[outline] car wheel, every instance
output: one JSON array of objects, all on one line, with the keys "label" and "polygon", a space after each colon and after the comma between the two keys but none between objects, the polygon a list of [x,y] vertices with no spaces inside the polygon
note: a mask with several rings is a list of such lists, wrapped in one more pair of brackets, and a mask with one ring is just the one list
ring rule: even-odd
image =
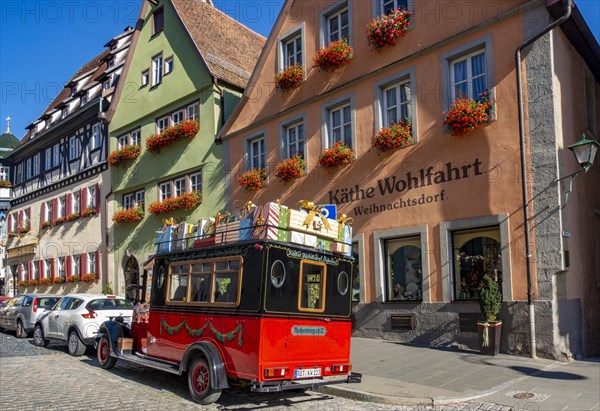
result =
[{"label": "car wheel", "polygon": [[191,396],[194,401],[201,404],[206,405],[213,403],[218,400],[221,394],[221,390],[211,388],[211,381],[209,364],[204,357],[196,357],[192,362],[189,368],[188,375],[188,385]]},{"label": "car wheel", "polygon": [[16,325],[16,329],[15,334],[17,338],[26,338],[27,336],[27,334],[25,330],[21,320],[18,320]]},{"label": "car wheel", "polygon": [[98,346],[97,353],[97,357],[100,367],[106,369],[113,368],[117,361],[117,358],[110,356],[110,344],[108,338],[104,335],[100,340]]},{"label": "car wheel", "polygon": [[72,330],[69,334],[68,341],[68,351],[70,355],[75,356],[82,356],[85,352],[87,347],[83,343],[79,337],[76,331]]},{"label": "car wheel", "polygon": [[44,334],[41,325],[40,326],[39,324],[35,326],[34,331],[33,337],[34,339],[34,344],[39,347],[46,347],[49,343],[50,341],[44,338]]}]

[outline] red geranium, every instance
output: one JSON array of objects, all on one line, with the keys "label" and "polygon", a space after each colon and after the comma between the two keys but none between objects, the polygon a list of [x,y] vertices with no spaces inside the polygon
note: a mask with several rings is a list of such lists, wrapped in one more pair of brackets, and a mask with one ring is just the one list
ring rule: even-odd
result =
[{"label": "red geranium", "polygon": [[173,211],[179,209],[192,210],[202,203],[202,192],[193,192],[191,193],[185,193],[177,197],[172,198],[168,198],[162,201],[158,201],[151,203],[148,209],[150,213],[157,215]]},{"label": "red geranium", "polygon": [[134,207],[136,208],[132,208],[125,210],[121,210],[114,213],[112,219],[115,224],[118,224],[124,222],[134,222],[141,221],[144,216],[144,212],[143,208],[139,207]]},{"label": "red geranium", "polygon": [[97,212],[95,208],[87,208],[82,212],[82,216],[85,218],[95,215]]},{"label": "red geranium", "polygon": [[86,282],[92,282],[96,280],[96,274],[94,273],[87,273],[89,274],[85,274],[81,277],[81,281]]},{"label": "red geranium", "polygon": [[397,38],[403,37],[410,23],[411,13],[405,10],[399,8],[394,11],[386,15],[377,17],[370,22],[367,28],[367,39],[372,49],[378,49],[388,45],[394,46]]},{"label": "red geranium", "polygon": [[8,188],[12,187],[12,183],[10,181],[2,179],[0,179],[0,188]]},{"label": "red geranium", "polygon": [[476,101],[472,99],[460,99],[453,102],[449,110],[445,115],[444,120],[444,124],[452,130],[452,136],[463,136],[471,131],[479,128],[486,124],[489,119],[488,112],[492,105],[489,100],[488,93],[485,92],[480,95],[480,100]]},{"label": "red geranium", "polygon": [[186,121],[165,129],[160,133],[147,138],[146,145],[147,150],[155,154],[159,153],[161,147],[169,145],[179,140],[186,138],[192,139],[200,130],[200,123],[195,120],[186,120]]},{"label": "red geranium", "polygon": [[52,227],[52,222],[50,221],[46,221],[42,223],[41,226],[42,229],[47,229],[51,227]]},{"label": "red geranium", "polygon": [[66,219],[67,222],[71,222],[76,220],[80,218],[80,214],[78,213],[72,213],[67,216]]},{"label": "red geranium", "polygon": [[48,278],[44,278],[39,281],[40,285],[51,285],[52,283],[52,279]]},{"label": "red geranium", "polygon": [[301,155],[295,153],[295,155],[282,161],[282,162],[276,165],[275,176],[281,180],[287,182],[295,179],[303,175],[305,171],[306,165],[304,160]]},{"label": "red geranium", "polygon": [[301,64],[297,64],[287,68],[275,76],[275,82],[278,89],[282,91],[286,91],[296,89],[304,79],[304,70]]},{"label": "red geranium", "polygon": [[239,184],[243,187],[248,191],[253,191],[261,189],[265,187],[266,185],[267,174],[265,169],[258,168],[256,169],[250,170],[242,174],[239,179]]},{"label": "red geranium", "polygon": [[354,155],[352,149],[348,146],[341,142],[337,142],[333,148],[326,148],[320,155],[317,161],[317,165],[326,168],[330,168],[349,164],[353,159]]},{"label": "red geranium", "polygon": [[65,277],[61,276],[62,277],[54,277],[52,280],[53,283],[56,284],[64,283],[66,281]]},{"label": "red geranium", "polygon": [[397,124],[392,124],[390,127],[384,128],[377,132],[372,139],[372,146],[381,152],[385,152],[397,148],[407,146],[413,142],[412,130],[412,126],[410,122],[401,121]]},{"label": "red geranium", "polygon": [[313,59],[313,67],[318,67],[322,70],[330,70],[338,68],[352,60],[353,56],[353,50],[349,45],[347,39],[342,39],[337,41],[332,42],[326,47],[319,50]]},{"label": "red geranium", "polygon": [[28,282],[28,286],[34,286],[38,285],[38,280],[36,279],[30,279]]},{"label": "red geranium", "polygon": [[117,167],[121,162],[134,159],[138,157],[141,153],[141,147],[138,145],[125,145],[122,149],[111,152],[107,160],[109,165],[112,167]]}]

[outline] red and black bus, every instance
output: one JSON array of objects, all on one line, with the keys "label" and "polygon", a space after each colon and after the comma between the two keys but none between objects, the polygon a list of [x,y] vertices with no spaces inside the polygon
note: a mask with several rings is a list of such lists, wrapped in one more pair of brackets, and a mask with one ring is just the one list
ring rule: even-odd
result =
[{"label": "red and black bus", "polygon": [[[97,357],[102,368],[111,368],[120,359],[180,375],[187,372],[190,395],[197,403],[208,404],[218,400],[222,390],[235,385],[249,386],[253,391],[268,392],[333,383],[360,381],[360,375],[351,372],[350,360],[352,289],[352,257],[290,243],[266,240],[235,243],[155,255],[151,273],[145,272],[139,307],[135,310],[132,324],[124,324],[120,318],[104,323],[99,332],[97,342]],[[146,288],[151,290],[147,299]]]}]

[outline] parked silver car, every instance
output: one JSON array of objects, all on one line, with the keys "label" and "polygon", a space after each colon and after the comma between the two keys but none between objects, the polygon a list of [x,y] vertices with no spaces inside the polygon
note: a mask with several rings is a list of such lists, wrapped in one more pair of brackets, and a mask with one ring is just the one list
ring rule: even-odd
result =
[{"label": "parked silver car", "polygon": [[39,294],[34,294],[28,293],[18,295],[9,301],[6,307],[0,311],[0,328],[11,330],[16,330],[16,338],[25,338],[33,331],[38,317],[46,308],[50,310],[62,296],[57,295]]}]

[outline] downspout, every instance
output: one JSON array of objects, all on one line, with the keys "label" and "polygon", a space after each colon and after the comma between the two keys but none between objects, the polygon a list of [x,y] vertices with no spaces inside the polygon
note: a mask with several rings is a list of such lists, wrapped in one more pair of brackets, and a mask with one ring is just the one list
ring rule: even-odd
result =
[{"label": "downspout", "polygon": [[525,135],[524,105],[523,101],[522,80],[522,69],[521,52],[527,47],[531,45],[543,36],[569,19],[572,9],[571,0],[567,0],[565,7],[565,14],[560,18],[549,25],[543,30],[522,44],[516,49],[515,56],[517,83],[520,146],[522,189],[526,254],[527,263],[526,261],[528,296],[529,322],[530,336],[531,358],[537,358],[536,345],[535,320],[534,299],[532,273],[532,255],[530,241],[530,224],[527,167]]},{"label": "downspout", "polygon": [[[105,221],[104,225],[105,227],[104,241],[105,245],[105,251],[106,252],[102,253],[103,267],[107,277],[107,286],[110,282],[110,278],[108,278],[109,271],[109,254],[108,250],[109,244],[108,223],[108,219],[106,218],[108,209],[107,207],[108,201],[108,197],[113,194],[112,187],[112,182],[110,182],[110,190],[105,196],[103,205],[100,205],[101,215],[101,226],[103,217]],[[107,129],[106,134],[106,153],[108,159],[108,152],[110,151],[109,142],[109,138],[108,127],[109,123],[107,119],[106,113],[103,109],[104,103],[104,97],[102,96],[100,97],[99,106],[98,119],[105,124]],[[116,289],[117,285],[115,281],[115,288],[112,292],[116,294]]]},{"label": "downspout", "polygon": [[224,89],[218,85],[218,81],[217,77],[213,75],[212,77],[214,86],[218,90],[220,97],[220,105],[221,119],[221,123],[219,129],[224,125],[226,121],[225,114],[225,110]]}]

